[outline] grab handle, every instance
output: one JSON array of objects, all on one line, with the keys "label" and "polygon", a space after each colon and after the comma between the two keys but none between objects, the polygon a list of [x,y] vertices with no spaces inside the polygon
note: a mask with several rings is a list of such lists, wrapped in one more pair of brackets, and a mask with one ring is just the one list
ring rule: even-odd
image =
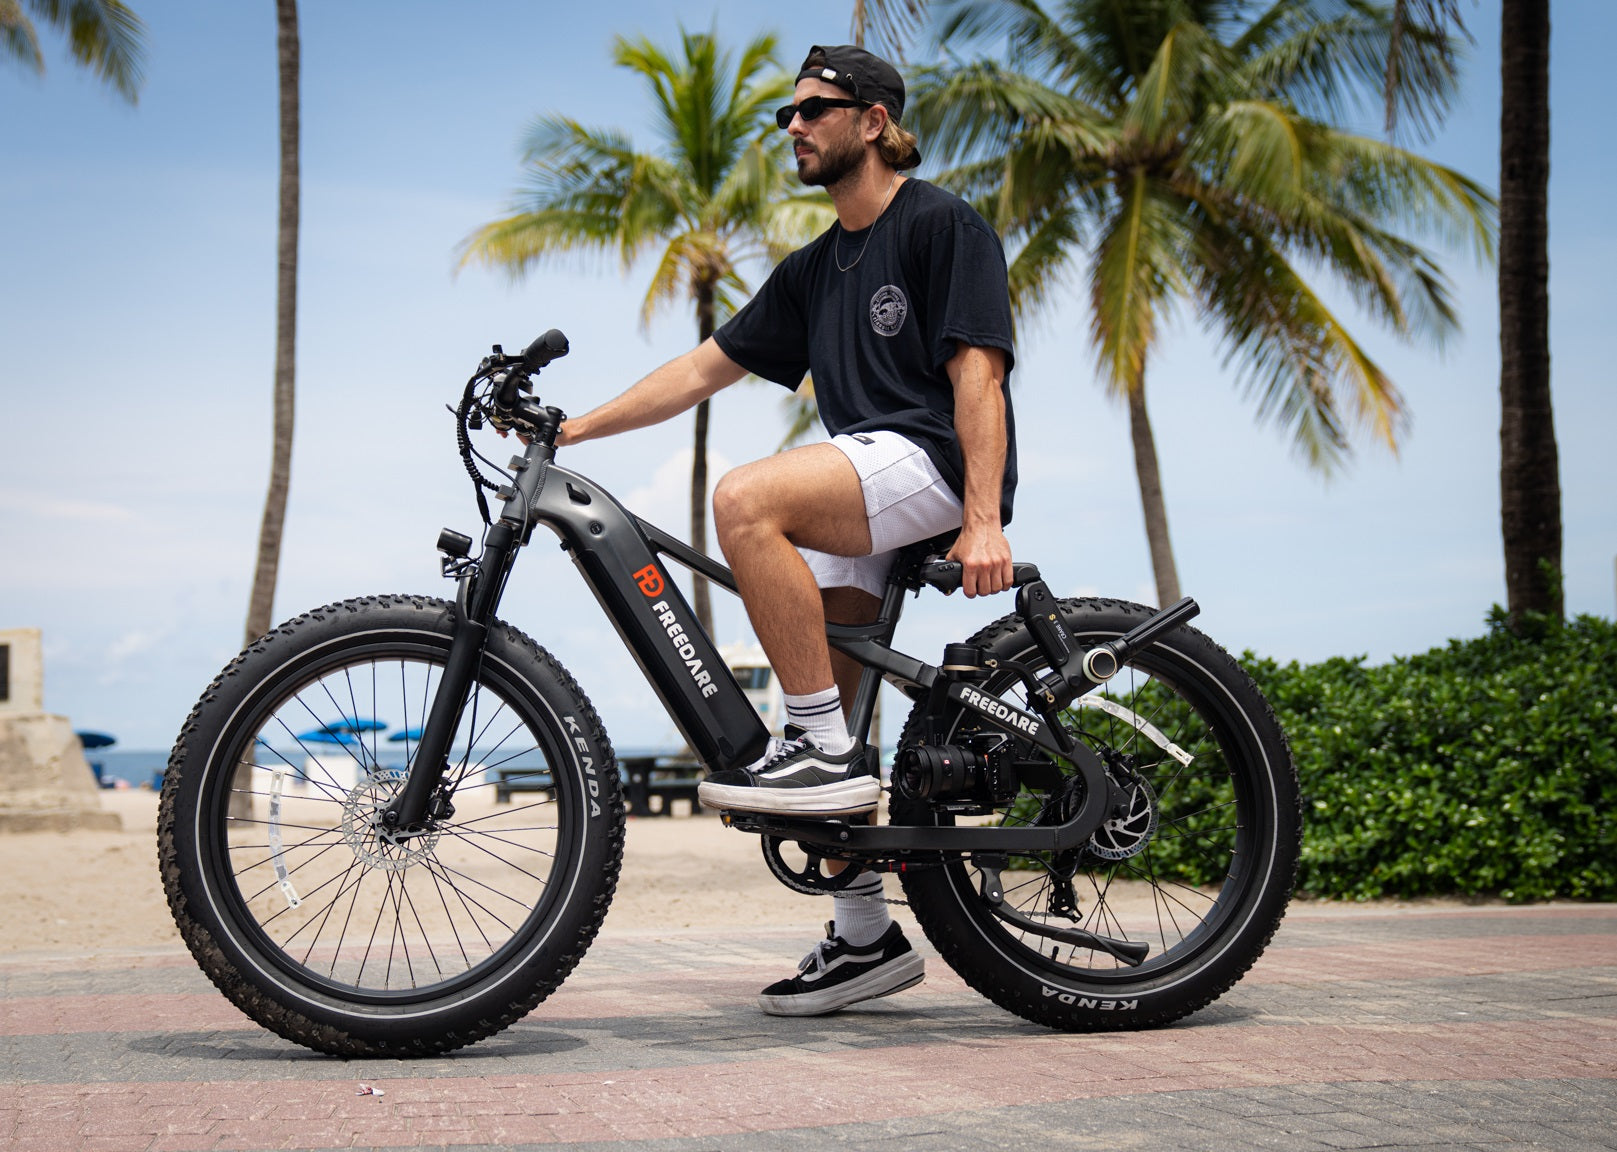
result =
[{"label": "grab handle", "polygon": [[1191,597],[1184,597],[1175,604],[1157,613],[1118,639],[1097,646],[1087,651],[1082,662],[1083,675],[1093,684],[1100,685],[1113,677],[1132,653],[1148,646],[1159,636],[1187,622],[1199,614],[1199,606]]}]

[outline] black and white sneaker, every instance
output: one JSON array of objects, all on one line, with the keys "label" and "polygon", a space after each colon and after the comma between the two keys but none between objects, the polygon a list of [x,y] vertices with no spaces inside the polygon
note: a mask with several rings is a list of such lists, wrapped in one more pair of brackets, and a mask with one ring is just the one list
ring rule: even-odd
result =
[{"label": "black and white sneaker", "polygon": [[891,924],[879,940],[866,946],[854,946],[834,935],[834,921],[826,925],[827,935],[801,962],[797,976],[768,985],[759,996],[759,1007],[767,1014],[785,1016],[810,1016],[827,1014],[861,1001],[886,996],[918,984],[924,979],[924,962],[906,940],[898,923]]},{"label": "black and white sneaker", "polygon": [[856,741],[845,753],[833,755],[822,751],[809,736],[790,741],[772,742],[764,758],[752,767],[715,772],[699,785],[698,794],[701,803],[712,808],[740,811],[813,816],[849,815],[874,810],[880,795],[880,781],[868,773],[863,746]]}]

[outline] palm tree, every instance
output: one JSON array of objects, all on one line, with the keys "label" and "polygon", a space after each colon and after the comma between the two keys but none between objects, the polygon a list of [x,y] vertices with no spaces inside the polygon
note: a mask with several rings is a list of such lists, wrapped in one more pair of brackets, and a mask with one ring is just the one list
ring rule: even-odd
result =
[{"label": "palm tree", "polygon": [[905,45],[921,28],[927,8],[927,0],[854,0],[851,28],[852,41],[855,45],[877,51],[887,51],[902,60]]},{"label": "palm tree", "polygon": [[1501,513],[1508,611],[1512,626],[1520,630],[1530,613],[1558,620],[1563,617],[1561,503],[1550,383],[1547,208],[1549,163],[1549,0],[1504,0],[1502,8],[1502,49],[1499,308],[1501,359]]},{"label": "palm tree", "polygon": [[[526,148],[530,184],[516,213],[480,228],[464,242],[462,263],[478,261],[522,274],[539,262],[572,253],[616,253],[624,269],[659,246],[662,251],[642,306],[643,325],[662,306],[684,297],[694,303],[699,340],[704,341],[751,293],[740,267],[755,259],[777,260],[829,224],[830,207],[822,195],[794,193],[789,186],[789,139],[774,130],[773,110],[792,93],[793,79],[778,70],[775,37],[762,34],[747,44],[734,64],[712,34],[682,33],[682,57],[677,60],[646,39],[616,38],[613,62],[639,76],[650,90],[660,140],[657,152],[636,152],[626,134],[549,114],[531,128]],[[708,400],[696,407],[690,505],[692,546],[706,552]],[[712,627],[707,581],[695,577],[695,611],[704,630]]]},{"label": "palm tree", "polygon": [[[1549,24],[1548,0],[1504,0],[1502,7],[1502,103],[1500,145],[1499,302],[1501,357],[1501,516],[1509,622],[1519,631],[1530,614],[1559,620],[1565,614],[1561,579],[1562,541],[1558,459],[1549,376],[1547,206],[1549,142],[1548,75]],[[1457,0],[1395,0],[1387,69],[1387,130],[1394,131],[1393,81],[1405,65],[1411,40],[1418,55],[1421,40],[1432,41],[1429,31],[1466,30]]]},{"label": "palm tree", "polygon": [[0,55],[11,56],[36,73],[43,75],[45,68],[34,25],[24,8],[32,11],[35,19],[67,35],[71,54],[78,63],[91,69],[131,103],[136,103],[143,78],[142,22],[121,0],[0,0]]},{"label": "palm tree", "polygon": [[280,170],[277,263],[276,342],[273,394],[273,437],[271,471],[263,514],[254,577],[246,623],[246,643],[250,643],[270,628],[289,485],[294,413],[294,376],[297,260],[299,221],[299,40],[296,0],[276,0],[279,91]]},{"label": "palm tree", "polygon": [[[1446,281],[1433,256],[1411,236],[1470,242],[1484,258],[1492,254],[1492,200],[1476,182],[1399,147],[1341,130],[1332,122],[1380,91],[1391,20],[1387,7],[1364,0],[1276,0],[1257,12],[1242,0],[1067,0],[1053,16],[1032,0],[956,0],[944,15],[939,40],[996,38],[1014,66],[987,59],[930,70],[918,84],[914,117],[933,154],[958,165],[944,180],[972,199],[1008,241],[1013,305],[1023,319],[1053,304],[1055,286],[1088,256],[1089,327],[1107,390],[1126,404],[1158,597],[1166,605],[1180,596],[1146,400],[1147,369],[1165,316],[1182,300],[1221,342],[1263,418],[1283,427],[1309,465],[1328,471],[1347,458],[1355,428],[1395,450],[1407,419],[1401,395],[1304,276],[1312,268],[1328,272],[1376,319],[1404,338],[1441,337],[1457,327]],[[1410,68],[1394,80],[1401,102],[1430,109],[1450,91],[1442,73]]]}]

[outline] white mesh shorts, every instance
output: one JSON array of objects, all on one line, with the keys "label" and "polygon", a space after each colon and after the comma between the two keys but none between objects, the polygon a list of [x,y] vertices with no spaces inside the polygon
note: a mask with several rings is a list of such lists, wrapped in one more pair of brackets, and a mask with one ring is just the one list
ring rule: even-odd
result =
[{"label": "white mesh shorts", "polygon": [[904,546],[962,526],[963,502],[949,489],[925,451],[903,436],[890,430],[839,435],[829,441],[848,457],[860,478],[872,542],[872,553],[866,556],[839,556],[804,548],[799,549],[821,588],[856,587],[880,597],[896,551]]}]

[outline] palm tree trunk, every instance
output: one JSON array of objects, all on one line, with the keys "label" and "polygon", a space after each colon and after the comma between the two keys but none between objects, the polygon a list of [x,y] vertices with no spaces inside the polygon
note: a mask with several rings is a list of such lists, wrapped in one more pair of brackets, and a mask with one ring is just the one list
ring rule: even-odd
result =
[{"label": "palm tree trunk", "polygon": [[[279,555],[289,487],[293,430],[297,249],[299,218],[299,43],[296,0],[276,0],[279,85],[280,147],[279,216],[278,221],[276,340],[273,397],[273,436],[271,472],[261,525],[258,553],[245,630],[245,644],[250,644],[271,628]],[[251,764],[244,761],[236,770],[228,813],[239,820],[252,818]]]},{"label": "palm tree trunk", "polygon": [[1557,446],[1553,426],[1548,335],[1547,193],[1549,160],[1549,0],[1504,0],[1502,11],[1502,82],[1499,275],[1501,370],[1501,512],[1508,613],[1513,628],[1519,628],[1528,612],[1561,619],[1564,609],[1561,581],[1562,537]]},{"label": "palm tree trunk", "polygon": [[277,276],[276,348],[274,369],[273,436],[271,472],[261,525],[256,567],[246,623],[246,643],[250,643],[271,627],[281,541],[288,495],[294,414],[294,374],[297,252],[299,221],[299,45],[296,0],[276,0],[280,107],[280,165]]},{"label": "palm tree trunk", "polygon": [[1143,369],[1128,393],[1130,428],[1150,554],[1157,588],[1158,607],[1166,607],[1175,603],[1182,597],[1170,540],[1157,456],[1144,398],[1144,374]]},{"label": "palm tree trunk", "polygon": [[[690,500],[692,548],[707,555],[707,511],[708,495],[707,441],[709,424],[710,400],[704,399],[698,404],[695,414]],[[700,279],[696,285],[696,301],[700,344],[711,337],[715,328],[715,285]],[[699,625],[706,634],[712,635],[712,612],[709,582],[699,574],[693,574],[693,608]]]}]

